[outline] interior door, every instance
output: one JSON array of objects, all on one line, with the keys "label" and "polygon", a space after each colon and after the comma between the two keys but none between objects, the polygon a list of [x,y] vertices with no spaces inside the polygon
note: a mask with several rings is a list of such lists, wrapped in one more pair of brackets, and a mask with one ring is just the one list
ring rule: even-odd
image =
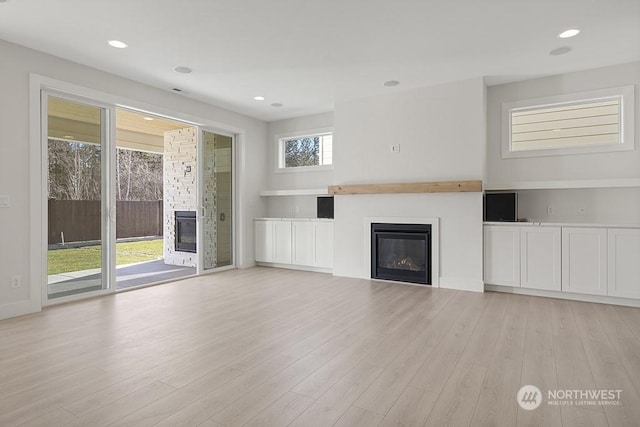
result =
[{"label": "interior door", "polygon": [[198,156],[200,215],[198,223],[198,248],[200,272],[207,271],[234,265],[233,237],[234,233],[233,190],[234,184],[233,161],[233,136],[211,130],[200,129]]},{"label": "interior door", "polygon": [[62,95],[45,93],[42,98],[43,114],[43,155],[46,180],[43,193],[47,203],[46,222],[47,261],[46,284],[43,288],[45,302],[60,301],[81,294],[109,291],[113,268],[112,245],[107,244],[114,239],[110,205],[112,199],[108,176],[110,155],[109,142],[112,109]]}]

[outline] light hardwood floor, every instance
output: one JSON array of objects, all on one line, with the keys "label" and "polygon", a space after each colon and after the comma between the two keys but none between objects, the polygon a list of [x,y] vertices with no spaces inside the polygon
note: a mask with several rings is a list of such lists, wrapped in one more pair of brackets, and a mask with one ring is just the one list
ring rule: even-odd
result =
[{"label": "light hardwood floor", "polygon": [[[198,426],[451,426],[482,425],[511,426],[640,425],[640,309],[493,293],[481,294],[334,277],[329,275],[267,268],[237,270],[55,307],[41,313],[0,322],[0,426],[26,425],[31,426]],[[530,412],[518,407],[515,393],[524,384],[534,384],[544,392],[550,389],[622,389],[622,406],[551,406],[545,403]]]}]

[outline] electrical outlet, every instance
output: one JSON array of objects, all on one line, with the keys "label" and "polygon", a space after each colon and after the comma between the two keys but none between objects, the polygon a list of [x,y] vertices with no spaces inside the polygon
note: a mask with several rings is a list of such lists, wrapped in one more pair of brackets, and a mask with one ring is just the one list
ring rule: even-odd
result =
[{"label": "electrical outlet", "polygon": [[552,206],[548,206],[547,209],[547,213],[548,215],[552,215],[554,214],[554,210]]},{"label": "electrical outlet", "polygon": [[11,275],[10,285],[12,289],[16,289],[20,288],[22,283],[20,275],[13,275],[12,277]]},{"label": "electrical outlet", "polygon": [[392,144],[390,147],[390,151],[393,153],[399,153],[400,151],[400,144]]},{"label": "electrical outlet", "polygon": [[0,208],[9,208],[10,206],[10,196],[8,195],[0,195]]},{"label": "electrical outlet", "polygon": [[579,207],[577,210],[577,214],[580,216],[585,216],[586,212],[586,208],[584,207]]}]

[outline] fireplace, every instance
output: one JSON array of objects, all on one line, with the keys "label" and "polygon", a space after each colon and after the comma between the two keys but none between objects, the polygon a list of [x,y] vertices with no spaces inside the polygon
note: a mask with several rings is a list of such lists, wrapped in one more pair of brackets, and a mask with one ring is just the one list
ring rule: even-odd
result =
[{"label": "fireplace", "polygon": [[371,277],[373,278],[431,285],[431,224],[405,224],[371,223]]},{"label": "fireplace", "polygon": [[175,250],[181,252],[187,252],[196,253],[196,211],[175,211]]}]

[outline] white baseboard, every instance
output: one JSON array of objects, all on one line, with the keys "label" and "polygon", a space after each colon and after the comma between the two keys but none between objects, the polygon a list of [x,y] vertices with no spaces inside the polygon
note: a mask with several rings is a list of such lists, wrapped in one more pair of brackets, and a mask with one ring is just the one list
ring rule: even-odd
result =
[{"label": "white baseboard", "polygon": [[571,293],[555,291],[531,289],[505,286],[485,284],[485,290],[499,292],[533,296],[546,297],[569,300],[586,302],[610,304],[640,308],[640,300],[596,295],[591,295]]},{"label": "white baseboard", "polygon": [[332,269],[313,267],[307,266],[303,266],[288,264],[270,263],[260,262],[256,262],[257,267],[258,266],[271,267],[289,269],[299,270],[306,271],[324,273],[332,273],[333,271]]},{"label": "white baseboard", "polygon": [[483,280],[481,280],[463,277],[440,277],[440,281],[439,286],[441,288],[459,290],[477,292],[483,293],[485,288]]},{"label": "white baseboard", "polygon": [[253,258],[250,259],[248,258],[244,260],[244,262],[238,265],[238,269],[245,269],[255,267],[257,264]]},{"label": "white baseboard", "polygon": [[23,315],[31,314],[31,305],[30,300],[24,300],[6,304],[0,305],[0,320],[6,319]]}]

